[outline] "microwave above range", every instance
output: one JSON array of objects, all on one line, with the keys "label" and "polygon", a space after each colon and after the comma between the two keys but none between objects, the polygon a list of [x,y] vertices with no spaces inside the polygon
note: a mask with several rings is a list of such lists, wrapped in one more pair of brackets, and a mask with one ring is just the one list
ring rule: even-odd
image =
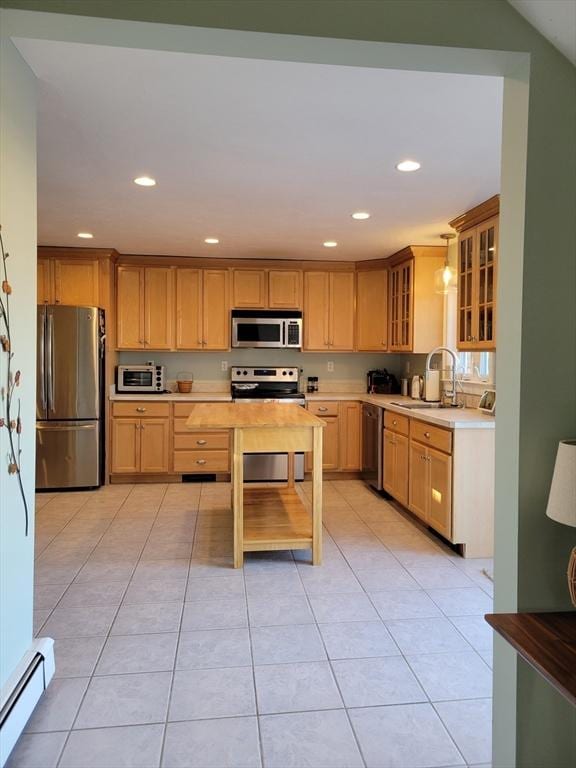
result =
[{"label": "microwave above range", "polygon": [[232,310],[232,348],[283,348],[300,349],[302,345],[302,315],[301,311],[285,310]]},{"label": "microwave above range", "polygon": [[165,367],[159,365],[148,364],[144,365],[118,365],[116,371],[116,393],[154,394],[163,393],[166,388],[166,382]]}]

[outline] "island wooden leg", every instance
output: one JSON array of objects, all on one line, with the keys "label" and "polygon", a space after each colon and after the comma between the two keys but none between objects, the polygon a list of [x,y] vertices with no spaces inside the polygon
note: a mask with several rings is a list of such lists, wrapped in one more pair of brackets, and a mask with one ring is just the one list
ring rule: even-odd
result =
[{"label": "island wooden leg", "polygon": [[241,429],[235,428],[233,432],[232,485],[233,508],[234,530],[234,568],[239,568],[243,566],[243,543],[244,533],[243,510],[243,433]]},{"label": "island wooden leg", "polygon": [[287,488],[294,488],[295,472],[295,453],[287,453]]},{"label": "island wooden leg", "polygon": [[313,427],[313,451],[312,482],[312,517],[313,535],[312,558],[313,565],[320,565],[322,561],[322,427]]}]

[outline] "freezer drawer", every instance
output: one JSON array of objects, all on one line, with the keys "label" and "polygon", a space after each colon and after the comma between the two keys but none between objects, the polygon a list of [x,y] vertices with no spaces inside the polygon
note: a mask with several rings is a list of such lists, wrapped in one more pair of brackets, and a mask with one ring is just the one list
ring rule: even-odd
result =
[{"label": "freezer drawer", "polygon": [[36,489],[95,487],[101,485],[100,454],[100,421],[94,421],[40,422],[36,423]]}]

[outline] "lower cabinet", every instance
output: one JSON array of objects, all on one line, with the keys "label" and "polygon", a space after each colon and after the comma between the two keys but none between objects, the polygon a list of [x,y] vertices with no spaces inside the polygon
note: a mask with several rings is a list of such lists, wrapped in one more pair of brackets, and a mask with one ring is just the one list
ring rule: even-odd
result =
[{"label": "lower cabinet", "polygon": [[173,412],[174,416],[172,452],[173,466],[173,472],[179,474],[226,473],[230,471],[230,434],[228,430],[193,431],[186,428],[186,421],[191,409],[191,403],[175,403]]},{"label": "lower cabinet", "polygon": [[405,506],[408,504],[408,491],[409,443],[407,437],[385,428],[384,433],[384,459],[383,482],[384,490]]},{"label": "lower cabinet", "polygon": [[[408,508],[424,522],[446,538],[451,540],[452,532],[452,456],[443,451],[415,440],[412,433],[410,440],[409,455],[409,483]],[[446,446],[450,435],[449,431],[430,427],[423,432],[431,440]],[[419,435],[419,428],[415,427],[411,432]]]},{"label": "lower cabinet", "polygon": [[[333,471],[358,471],[361,467],[361,407],[358,401],[311,401],[307,406],[309,411],[326,422],[326,426],[323,431],[323,439],[322,466],[324,470]],[[312,471],[310,454],[306,454],[306,471]]]},{"label": "lower cabinet", "polygon": [[170,472],[170,407],[169,403],[141,402],[127,402],[113,402],[112,409],[111,444],[112,450],[111,470],[112,474],[134,474],[143,473],[164,474]]}]

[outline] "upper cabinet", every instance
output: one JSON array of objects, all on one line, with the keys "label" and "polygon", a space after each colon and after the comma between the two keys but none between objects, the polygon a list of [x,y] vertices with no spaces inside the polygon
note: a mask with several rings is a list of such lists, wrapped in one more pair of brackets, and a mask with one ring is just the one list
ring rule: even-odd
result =
[{"label": "upper cabinet", "polygon": [[302,274],[301,270],[275,269],[244,269],[240,268],[232,270],[232,308],[260,309],[299,309],[302,304]]},{"label": "upper cabinet", "polygon": [[227,350],[229,346],[229,270],[213,269],[198,269],[176,268],[176,336],[175,349]]},{"label": "upper cabinet", "polygon": [[355,273],[343,271],[323,272],[310,271],[304,273],[304,349],[310,351],[352,351],[354,347],[355,307]]},{"label": "upper cabinet", "polygon": [[442,295],[435,293],[434,278],[435,271],[444,265],[447,250],[446,246],[409,246],[391,257],[388,281],[388,351],[395,352],[427,353],[435,347],[442,344],[443,334],[443,318],[444,304]]},{"label": "upper cabinet", "polygon": [[111,284],[110,273],[110,261],[113,257],[113,252],[90,249],[59,248],[41,247],[38,251],[37,299],[39,304],[51,304],[97,306],[108,309]]},{"label": "upper cabinet", "polygon": [[494,350],[496,346],[496,285],[497,277],[499,197],[495,196],[449,223],[458,231],[458,321],[457,344],[459,350]]},{"label": "upper cabinet", "polygon": [[388,318],[387,308],[388,304],[387,298],[388,272],[385,268],[376,270],[366,270],[357,272],[356,329],[356,350],[361,351],[372,351],[381,352],[387,350]]},{"label": "upper cabinet", "polygon": [[171,349],[173,345],[174,312],[173,287],[174,269],[170,267],[119,266],[117,270],[117,349]]},{"label": "upper cabinet", "polygon": [[117,270],[117,349],[138,349],[225,350],[229,348],[229,271],[225,269],[197,269],[182,267],[169,267],[120,265]]}]

